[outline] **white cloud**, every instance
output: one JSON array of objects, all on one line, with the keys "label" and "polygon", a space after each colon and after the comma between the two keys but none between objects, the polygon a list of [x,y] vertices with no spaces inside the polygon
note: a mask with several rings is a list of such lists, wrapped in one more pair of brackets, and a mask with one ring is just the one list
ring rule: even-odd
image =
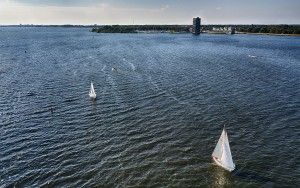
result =
[{"label": "white cloud", "polygon": [[69,24],[95,24],[93,23],[102,24],[122,24],[131,23],[132,18],[133,20],[134,18],[137,24],[152,23],[156,23],[158,18],[164,22],[171,21],[167,19],[163,20],[162,18],[170,18],[164,15],[164,11],[168,9],[170,5],[165,5],[159,8],[128,8],[116,7],[106,3],[99,3],[95,6],[83,7],[76,6],[72,7],[54,6],[32,6],[30,5],[7,1],[3,2],[3,0],[0,7],[0,24]]},{"label": "white cloud", "polygon": [[[71,0],[59,2],[65,2],[58,4],[52,2],[57,0],[45,0],[43,4],[34,4],[31,2],[38,2],[38,0],[0,0],[0,24],[87,24],[131,24],[133,19],[136,24],[191,24],[192,18],[198,16],[202,17],[202,23],[209,24],[237,24],[241,23],[256,24],[256,23],[267,24],[299,23],[299,12],[297,8],[294,4],[288,3],[284,6],[277,5],[270,10],[266,11],[265,7],[251,4],[244,5],[237,9],[238,5],[232,6],[221,6],[220,4],[213,6],[201,3],[197,6],[198,1],[192,5],[179,0],[173,3],[160,4],[156,1],[151,2],[151,6],[149,4],[142,4],[140,0],[137,5],[137,0],[130,4],[129,1],[113,0],[88,0],[84,1],[78,0],[73,0],[78,3],[70,3]],[[83,4],[79,2],[84,2]]]},{"label": "white cloud", "polygon": [[169,5],[165,5],[161,7],[161,11],[165,11],[165,10],[169,9],[170,6]]}]

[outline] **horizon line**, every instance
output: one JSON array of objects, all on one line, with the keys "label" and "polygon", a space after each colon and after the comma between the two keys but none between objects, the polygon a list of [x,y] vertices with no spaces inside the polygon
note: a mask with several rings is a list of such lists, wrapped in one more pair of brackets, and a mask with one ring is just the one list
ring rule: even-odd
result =
[{"label": "horizon line", "polygon": [[[95,24],[72,24],[68,23],[64,24],[33,24],[29,23],[23,24],[24,23],[14,24],[1,24],[0,22],[0,26],[110,26],[114,25],[129,26],[147,25],[180,25],[184,26],[193,25],[192,23],[190,24],[175,24],[177,23],[171,24]],[[219,23],[215,24],[200,24],[203,25],[300,25],[300,23],[289,23],[271,24],[273,23],[267,24],[259,24],[255,23],[249,24],[244,23],[240,24],[236,24],[230,23],[232,24],[226,24]]]}]

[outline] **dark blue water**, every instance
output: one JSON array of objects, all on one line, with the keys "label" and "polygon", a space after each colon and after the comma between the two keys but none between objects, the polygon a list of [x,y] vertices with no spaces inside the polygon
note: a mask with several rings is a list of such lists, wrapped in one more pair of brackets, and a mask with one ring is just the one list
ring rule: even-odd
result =
[{"label": "dark blue water", "polygon": [[[43,28],[0,28],[0,187],[141,187],[145,186],[158,187],[188,187],[207,186],[211,187],[230,186],[243,187],[295,187],[300,185],[300,138],[300,37],[290,37],[239,35],[202,35],[198,37],[188,34],[102,34],[92,33],[85,29]],[[211,159],[211,154],[225,124],[227,128],[236,171],[230,173],[214,165]],[[97,94],[97,100],[92,102],[88,95],[91,80],[94,84]]]}]

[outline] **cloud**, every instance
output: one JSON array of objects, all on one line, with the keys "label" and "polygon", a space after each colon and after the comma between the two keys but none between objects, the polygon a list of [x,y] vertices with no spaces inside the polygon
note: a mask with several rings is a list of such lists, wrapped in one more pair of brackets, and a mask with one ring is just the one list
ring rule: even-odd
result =
[{"label": "cloud", "polygon": [[57,6],[70,7],[79,6],[83,7],[90,6],[97,4],[100,4],[104,2],[103,0],[10,0],[10,2],[24,5],[37,6]]},{"label": "cloud", "polygon": [[165,11],[165,10],[169,9],[170,6],[168,5],[163,5],[162,7],[161,5],[161,9],[160,7],[161,11]]},{"label": "cloud", "polygon": [[[39,6],[34,6],[27,4],[23,4],[15,2],[9,2],[4,4],[0,1],[0,24],[72,24],[122,24],[131,23],[132,19],[134,19],[136,24],[144,24],[167,23],[171,22],[174,23],[178,23],[178,19],[176,20],[173,15],[167,15],[164,11],[168,9],[170,5],[165,5],[161,7],[154,8],[132,7],[118,7],[110,4],[104,3],[98,3],[97,5],[93,6],[84,7],[80,6],[59,6],[55,5]],[[158,19],[161,22],[157,22]],[[2,4],[5,6],[1,6]]]},{"label": "cloud", "polygon": [[[136,24],[191,24],[191,17],[202,16],[203,23],[216,24],[240,24],[254,24],[258,23],[263,24],[299,24],[300,16],[298,8],[300,4],[299,0],[268,0],[261,1],[259,0],[253,0],[255,3],[247,1],[238,1],[234,4],[228,3],[233,0],[222,0],[221,4],[215,0],[191,0],[187,2],[180,0],[153,0],[149,1],[143,0],[0,0],[0,24],[18,24],[20,23],[27,24],[90,24],[94,23],[101,24],[125,24],[132,23],[133,18]],[[271,1],[278,3],[270,3]]]}]

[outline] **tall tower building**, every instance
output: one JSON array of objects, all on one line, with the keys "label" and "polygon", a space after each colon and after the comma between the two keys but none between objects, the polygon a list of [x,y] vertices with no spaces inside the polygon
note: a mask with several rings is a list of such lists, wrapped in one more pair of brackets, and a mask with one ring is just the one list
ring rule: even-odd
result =
[{"label": "tall tower building", "polygon": [[201,18],[197,17],[198,18],[193,18],[193,32],[195,35],[199,35],[200,34],[201,24]]}]

